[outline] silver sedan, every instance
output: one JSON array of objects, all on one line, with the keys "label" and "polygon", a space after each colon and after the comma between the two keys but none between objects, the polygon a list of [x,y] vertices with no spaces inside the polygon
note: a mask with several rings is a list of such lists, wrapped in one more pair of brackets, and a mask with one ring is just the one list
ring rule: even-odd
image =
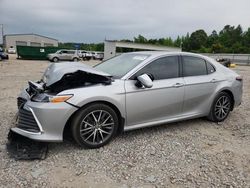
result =
[{"label": "silver sedan", "polygon": [[10,130],[34,140],[55,142],[62,141],[64,133],[71,132],[74,139],[81,146],[88,148],[97,148],[106,144],[116,135],[121,132],[151,126],[195,118],[205,117],[209,120],[216,122],[224,121],[232,110],[241,104],[242,94],[242,77],[208,57],[196,54],[180,52],[173,53],[167,52],[146,52],[125,53],[101,63],[94,67],[88,66],[78,62],[69,62],[52,64],[48,67],[40,81],[35,82],[29,81],[29,86],[21,92],[18,98],[18,106],[19,110],[16,125]]}]

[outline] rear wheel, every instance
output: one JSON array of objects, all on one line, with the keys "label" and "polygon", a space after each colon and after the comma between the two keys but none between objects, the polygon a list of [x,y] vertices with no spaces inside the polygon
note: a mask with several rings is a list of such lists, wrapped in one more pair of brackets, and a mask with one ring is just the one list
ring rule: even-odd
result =
[{"label": "rear wheel", "polygon": [[229,114],[232,108],[233,104],[232,100],[233,100],[229,94],[225,92],[221,92],[216,96],[210,111],[210,113],[208,117],[209,120],[216,122],[220,122],[225,120]]},{"label": "rear wheel", "polygon": [[76,142],[81,146],[88,148],[98,148],[103,146],[107,144],[115,135],[117,131],[118,125],[119,123],[118,118],[114,110],[110,107],[104,104],[93,104],[91,105],[86,107],[79,111],[75,116],[75,117],[72,122],[72,134]]},{"label": "rear wheel", "polygon": [[55,57],[51,60],[54,62],[58,62],[60,60],[56,57]]},{"label": "rear wheel", "polygon": [[78,61],[78,58],[73,58],[73,61],[76,62]]}]

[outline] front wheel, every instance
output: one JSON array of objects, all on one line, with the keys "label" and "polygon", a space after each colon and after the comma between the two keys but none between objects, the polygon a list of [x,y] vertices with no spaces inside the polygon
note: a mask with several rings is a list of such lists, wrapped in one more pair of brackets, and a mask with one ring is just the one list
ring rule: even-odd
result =
[{"label": "front wheel", "polygon": [[73,58],[73,61],[76,62],[78,61],[78,58]]},{"label": "front wheel", "polygon": [[88,148],[98,148],[103,146],[107,144],[115,135],[116,134],[119,123],[118,118],[115,111],[110,107],[104,104],[101,104],[97,103],[99,104],[94,104],[90,105],[85,108],[84,108],[77,113],[73,119],[72,124],[71,131],[72,129],[72,134],[76,142],[81,146]]},{"label": "front wheel", "polygon": [[233,106],[233,100],[229,94],[225,92],[221,92],[216,96],[211,108],[210,113],[208,117],[209,120],[216,122],[221,122],[225,120],[228,116]]}]

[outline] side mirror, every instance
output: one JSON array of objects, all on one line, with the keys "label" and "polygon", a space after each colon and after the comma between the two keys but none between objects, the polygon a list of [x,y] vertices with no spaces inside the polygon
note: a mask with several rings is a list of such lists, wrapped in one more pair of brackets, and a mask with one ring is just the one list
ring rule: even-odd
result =
[{"label": "side mirror", "polygon": [[146,74],[143,74],[137,77],[137,78],[140,83],[145,87],[147,88],[151,88],[153,86],[153,82],[150,77]]}]

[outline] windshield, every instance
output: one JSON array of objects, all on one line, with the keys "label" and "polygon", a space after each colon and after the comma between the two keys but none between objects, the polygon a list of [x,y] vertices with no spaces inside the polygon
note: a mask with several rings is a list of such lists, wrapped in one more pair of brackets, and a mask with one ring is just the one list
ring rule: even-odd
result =
[{"label": "windshield", "polygon": [[111,75],[115,78],[121,78],[127,73],[142,62],[143,61],[149,57],[151,55],[143,54],[132,53],[134,54],[129,53],[131,54],[123,54],[110,59],[102,63],[95,66],[95,69],[102,71]]}]

